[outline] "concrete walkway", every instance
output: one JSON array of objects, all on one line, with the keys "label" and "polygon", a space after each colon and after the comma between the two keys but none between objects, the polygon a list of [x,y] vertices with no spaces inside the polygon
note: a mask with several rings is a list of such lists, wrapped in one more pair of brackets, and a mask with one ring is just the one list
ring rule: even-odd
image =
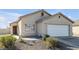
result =
[{"label": "concrete walkway", "polygon": [[[41,38],[34,38],[28,37],[30,38],[26,37],[21,39],[26,40],[39,40]],[[15,38],[18,39],[19,39],[19,36],[18,35],[14,35]]]},{"label": "concrete walkway", "polygon": [[24,40],[41,40],[38,38],[21,38]]}]

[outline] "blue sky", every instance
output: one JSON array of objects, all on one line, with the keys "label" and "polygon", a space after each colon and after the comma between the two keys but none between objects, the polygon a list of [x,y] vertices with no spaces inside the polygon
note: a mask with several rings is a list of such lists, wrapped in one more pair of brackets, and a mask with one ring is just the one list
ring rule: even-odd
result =
[{"label": "blue sky", "polygon": [[[0,9],[0,28],[6,28],[9,24],[10,23],[17,20],[19,16],[24,15],[30,13],[31,13],[38,10],[39,9]],[[48,13],[53,14],[60,12],[67,16],[68,17],[72,20],[78,20],[79,18],[79,9],[45,9]]]}]

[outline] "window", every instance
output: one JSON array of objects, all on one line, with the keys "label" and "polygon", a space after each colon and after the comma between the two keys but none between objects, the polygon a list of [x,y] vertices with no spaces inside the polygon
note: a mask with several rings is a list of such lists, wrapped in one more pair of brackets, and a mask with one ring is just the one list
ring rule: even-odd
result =
[{"label": "window", "polygon": [[29,25],[25,24],[25,31],[29,31],[30,30],[35,31],[35,24],[27,24]]}]

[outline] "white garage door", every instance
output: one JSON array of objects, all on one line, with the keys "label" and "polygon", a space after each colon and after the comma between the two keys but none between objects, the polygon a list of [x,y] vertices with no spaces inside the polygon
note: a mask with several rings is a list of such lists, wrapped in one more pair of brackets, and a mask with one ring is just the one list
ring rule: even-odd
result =
[{"label": "white garage door", "polygon": [[47,25],[47,33],[51,36],[68,36],[69,34],[69,26],[67,25]]}]

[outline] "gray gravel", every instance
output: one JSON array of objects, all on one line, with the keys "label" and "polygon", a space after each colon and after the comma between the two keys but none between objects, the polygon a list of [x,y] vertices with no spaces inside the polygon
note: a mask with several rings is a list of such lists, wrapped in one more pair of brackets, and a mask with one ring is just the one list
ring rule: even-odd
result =
[{"label": "gray gravel", "polygon": [[[21,43],[21,42],[17,40],[15,44],[15,47],[16,45],[17,49],[22,50],[51,50],[49,49],[45,46],[45,45],[42,40],[23,40],[27,43]],[[59,50],[57,47],[55,50]],[[53,50],[53,49],[52,48],[52,50]]]},{"label": "gray gravel", "polygon": [[25,40],[26,43],[22,43],[19,41],[16,42],[15,45],[18,49],[23,50],[47,50],[47,49],[44,44],[43,44],[41,40],[34,40],[36,41],[32,40],[34,41],[30,40]]}]

